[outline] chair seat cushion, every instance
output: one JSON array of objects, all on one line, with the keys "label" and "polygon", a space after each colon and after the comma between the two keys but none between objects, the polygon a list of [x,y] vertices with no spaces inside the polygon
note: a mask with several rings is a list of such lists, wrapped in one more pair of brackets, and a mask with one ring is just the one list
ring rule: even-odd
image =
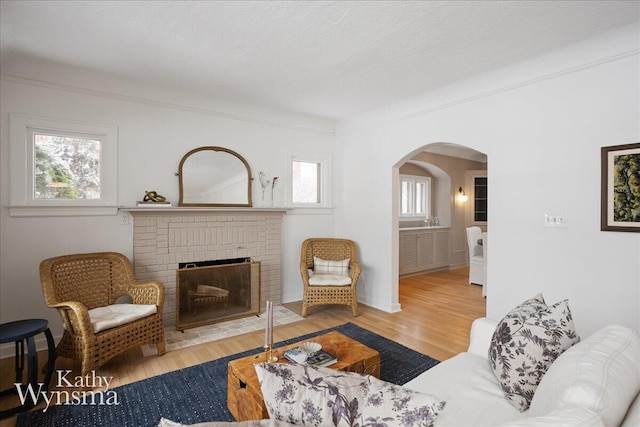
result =
[{"label": "chair seat cushion", "polygon": [[471,257],[470,258],[470,262],[473,263],[483,264],[484,263],[484,259],[483,255],[475,255]]},{"label": "chair seat cushion", "polygon": [[351,285],[352,282],[350,276],[329,274],[324,274],[314,273],[309,279],[309,285],[314,286],[346,286]]},{"label": "chair seat cushion", "polygon": [[88,311],[93,328],[95,333],[118,326],[123,325],[142,318],[156,313],[157,309],[156,305],[150,304],[116,304],[95,308]]}]

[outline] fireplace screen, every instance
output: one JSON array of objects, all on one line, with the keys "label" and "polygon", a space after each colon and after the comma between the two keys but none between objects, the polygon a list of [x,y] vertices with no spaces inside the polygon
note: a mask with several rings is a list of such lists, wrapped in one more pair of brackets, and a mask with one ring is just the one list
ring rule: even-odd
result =
[{"label": "fireplace screen", "polygon": [[177,285],[176,330],[182,330],[194,327],[258,314],[260,309],[260,261],[247,261],[229,260],[229,264],[222,261],[210,262],[223,265],[205,265],[209,262],[197,263],[189,263],[177,270]]}]

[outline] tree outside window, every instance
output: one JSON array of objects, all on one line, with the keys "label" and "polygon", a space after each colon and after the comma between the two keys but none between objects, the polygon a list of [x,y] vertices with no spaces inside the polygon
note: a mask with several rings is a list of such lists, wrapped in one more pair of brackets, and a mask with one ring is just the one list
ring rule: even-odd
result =
[{"label": "tree outside window", "polygon": [[84,199],[88,200],[100,198],[101,141],[98,139],[56,135],[37,132],[33,132],[34,155],[34,199]]}]

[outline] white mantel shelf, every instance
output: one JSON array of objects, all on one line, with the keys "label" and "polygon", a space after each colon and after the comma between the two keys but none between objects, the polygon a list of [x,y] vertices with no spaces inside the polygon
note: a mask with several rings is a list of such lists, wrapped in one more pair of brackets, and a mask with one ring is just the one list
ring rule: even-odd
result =
[{"label": "white mantel shelf", "polygon": [[290,208],[280,208],[276,207],[270,208],[244,207],[166,207],[162,208],[150,207],[119,207],[119,211],[124,211],[133,214],[139,214],[150,213],[157,214],[162,212],[175,214],[186,213],[231,213],[235,212],[250,213],[260,213],[279,212],[286,213]]}]

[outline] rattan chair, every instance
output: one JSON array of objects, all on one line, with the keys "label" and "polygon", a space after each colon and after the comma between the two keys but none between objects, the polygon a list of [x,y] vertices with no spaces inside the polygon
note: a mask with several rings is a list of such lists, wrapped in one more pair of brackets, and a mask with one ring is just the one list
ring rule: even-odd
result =
[{"label": "rattan chair", "polygon": [[[309,307],[319,305],[336,304],[352,306],[353,316],[358,316],[358,309],[356,289],[362,266],[357,262],[357,251],[355,243],[351,240],[330,238],[311,238],[304,241],[301,248],[300,270],[304,287],[302,316],[306,318]],[[350,284],[336,286],[328,284],[314,286],[309,283],[310,273],[314,271],[314,256],[323,260],[338,261],[349,259],[348,277],[350,280]]]},{"label": "rattan chair", "polygon": [[[162,311],[164,300],[164,286],[158,282],[138,283],[134,276],[132,267],[128,259],[122,254],[111,252],[103,252],[60,256],[44,260],[40,265],[40,277],[46,304],[50,307],[57,308],[64,322],[65,329],[61,340],[57,347],[57,355],[81,361],[82,376],[98,368],[117,355],[137,346],[154,343],[157,345],[158,355],[163,355],[165,351]],[[95,333],[87,310],[114,304],[118,298],[129,294],[135,304],[147,304],[156,305],[157,309],[155,314]]]}]

